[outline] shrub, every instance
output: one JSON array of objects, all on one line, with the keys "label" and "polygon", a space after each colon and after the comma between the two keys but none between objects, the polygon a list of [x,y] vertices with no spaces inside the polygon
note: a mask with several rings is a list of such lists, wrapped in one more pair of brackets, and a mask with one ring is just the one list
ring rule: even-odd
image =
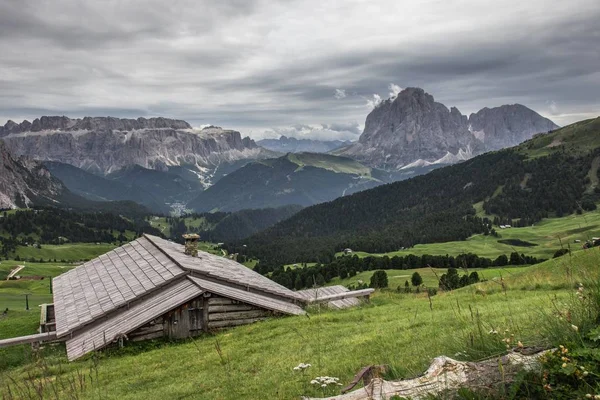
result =
[{"label": "shrub", "polygon": [[565,248],[557,250],[554,254],[553,257],[553,258],[557,258],[569,253],[570,253],[570,250]]},{"label": "shrub", "polygon": [[384,288],[388,287],[388,278],[387,273],[383,270],[379,270],[375,271],[371,278],[370,285],[371,288]]},{"label": "shrub", "polygon": [[419,286],[423,283],[423,279],[422,278],[418,272],[414,272],[412,275],[411,280],[412,285],[415,286]]}]

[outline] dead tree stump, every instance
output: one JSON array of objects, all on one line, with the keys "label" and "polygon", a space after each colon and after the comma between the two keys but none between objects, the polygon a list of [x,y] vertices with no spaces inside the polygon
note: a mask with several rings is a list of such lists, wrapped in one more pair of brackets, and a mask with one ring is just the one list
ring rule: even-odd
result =
[{"label": "dead tree stump", "polygon": [[[519,372],[536,370],[540,368],[540,357],[551,350],[539,352],[532,354],[525,349],[519,349],[521,352],[511,352],[505,356],[494,358],[479,362],[462,362],[443,356],[435,358],[424,375],[413,379],[393,381],[387,381],[380,378],[373,378],[369,384],[362,388],[348,393],[326,398],[332,400],[383,400],[395,396],[419,399],[432,395],[455,392],[461,388],[467,388],[481,392],[496,391],[508,384],[512,383]],[[316,398],[303,397],[304,400],[316,400]]]}]

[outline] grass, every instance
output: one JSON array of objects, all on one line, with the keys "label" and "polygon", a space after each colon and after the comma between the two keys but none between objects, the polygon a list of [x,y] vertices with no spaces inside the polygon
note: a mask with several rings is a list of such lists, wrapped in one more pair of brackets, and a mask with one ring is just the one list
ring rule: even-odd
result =
[{"label": "grass", "polygon": [[[440,243],[422,244],[400,251],[376,254],[363,252],[353,252],[360,257],[373,255],[378,256],[389,256],[414,254],[419,256],[424,254],[437,255],[456,255],[466,253],[473,253],[483,257],[495,258],[502,254],[508,255],[515,251],[540,258],[551,258],[558,248],[569,247],[573,250],[580,249],[582,244],[593,237],[600,236],[600,209],[579,215],[575,214],[560,218],[553,218],[545,219],[535,225],[521,228],[496,229],[501,237],[486,236],[481,234],[472,236],[464,241],[456,241]],[[517,246],[500,243],[499,240],[520,240],[538,245],[531,247]],[[581,243],[574,242],[579,239]]]},{"label": "grass", "polygon": [[354,160],[348,158],[342,157],[319,153],[291,153],[286,156],[290,161],[298,165],[298,169],[308,166],[329,170],[337,173],[341,173],[357,175],[367,178],[371,177],[371,169]]},{"label": "grass", "polygon": [[600,118],[595,118],[578,122],[559,129],[548,135],[541,135],[525,142],[518,146],[518,151],[530,158],[536,158],[546,156],[558,150],[562,150],[559,146],[564,146],[566,151],[575,154],[582,154],[596,148],[600,147],[600,136],[597,134],[600,129]]},{"label": "grass", "polygon": [[[500,330],[508,329],[527,346],[545,341],[539,322],[551,313],[553,301],[565,301],[572,295],[574,282],[585,277],[598,279],[599,274],[600,250],[594,249],[557,259],[532,267],[483,271],[496,276],[502,274],[505,292],[495,279],[451,292],[438,294],[432,298],[432,309],[426,295],[405,294],[390,290],[377,291],[372,297],[371,303],[358,308],[336,311],[311,309],[309,316],[277,318],[204,336],[192,341],[172,343],[157,342],[126,346],[124,350],[103,352],[97,368],[98,380],[85,390],[81,398],[138,399],[192,398],[197,399],[284,399],[297,398],[301,395],[322,396],[322,392],[310,386],[309,381],[319,375],[336,376],[345,384],[366,364],[387,364],[392,367],[387,379],[417,376],[428,366],[433,357],[444,354],[456,358],[473,360],[500,353],[503,345],[486,332],[492,329]],[[93,363],[90,359],[66,364],[64,355],[57,351],[46,358],[51,374],[62,375],[76,371],[89,371]],[[35,365],[14,366],[0,371],[0,382],[6,382],[10,378],[22,381],[29,374],[36,374]],[[299,362],[311,363],[312,367],[302,374],[292,370]],[[423,270],[423,276],[428,284],[433,279]],[[13,326],[22,324],[11,317]],[[7,326],[0,320],[0,332]],[[481,296],[476,290],[483,290],[488,294]]]},{"label": "grass", "polygon": [[[433,268],[419,268],[421,269],[397,270],[386,270],[388,278],[389,287],[393,289],[399,287],[404,288],[405,281],[411,282],[411,277],[414,272],[418,272],[423,279],[423,284],[428,287],[438,287],[439,277],[447,272],[447,269]],[[530,267],[518,266],[520,267],[491,268],[479,269],[459,270],[459,275],[476,271],[482,280],[491,280],[501,277],[506,278],[518,273],[529,270]],[[364,271],[351,278],[341,279],[339,277],[332,280],[328,285],[345,285],[343,286],[355,285],[360,281],[369,284],[372,274],[376,271]]]},{"label": "grass", "polygon": [[[58,276],[74,266],[70,264],[52,263],[33,263],[10,260],[4,260],[0,265],[0,313],[8,308],[7,317],[0,317],[0,339],[37,333],[40,316],[39,305],[45,303],[52,303],[53,299],[50,291],[51,277]],[[16,346],[18,347],[4,348],[0,349],[0,370],[20,364],[25,360],[31,360],[30,348],[26,346]],[[16,265],[26,265],[19,273],[20,276],[44,276],[45,280],[3,280]],[[26,310],[26,301],[25,294],[29,294],[29,311]]]},{"label": "grass", "polygon": [[41,259],[48,260],[58,260],[75,261],[92,259],[117,247],[116,245],[107,243],[70,243],[72,244],[52,245],[42,245],[40,250],[33,246],[19,246],[13,256],[18,256],[22,259],[28,259],[33,258],[37,260]]}]

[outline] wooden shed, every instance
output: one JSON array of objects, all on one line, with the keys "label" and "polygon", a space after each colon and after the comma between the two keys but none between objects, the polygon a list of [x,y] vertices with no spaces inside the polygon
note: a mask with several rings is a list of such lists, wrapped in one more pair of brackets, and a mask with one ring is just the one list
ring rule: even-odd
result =
[{"label": "wooden shed", "polygon": [[185,254],[184,246],[150,235],[145,236],[98,257],[59,276],[53,280],[55,329],[57,340],[65,340],[69,360],[74,360],[88,353],[120,340],[139,340],[163,337],[174,338],[187,338],[209,330],[251,323],[275,315],[300,315],[305,313],[302,307],[306,302],[305,297],[280,285],[234,261],[204,252],[198,252],[197,256]]}]

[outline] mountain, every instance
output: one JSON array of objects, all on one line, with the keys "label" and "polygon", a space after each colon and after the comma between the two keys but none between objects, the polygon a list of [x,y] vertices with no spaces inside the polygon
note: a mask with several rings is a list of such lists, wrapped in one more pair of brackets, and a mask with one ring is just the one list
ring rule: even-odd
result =
[{"label": "mountain", "polygon": [[39,202],[48,203],[57,202],[65,190],[61,182],[52,177],[50,173],[42,166],[38,163],[23,158],[15,159],[9,152],[4,143],[0,139],[0,208],[12,208],[27,207]]},{"label": "mountain", "polygon": [[189,203],[188,207],[200,212],[223,211],[277,207],[293,204],[307,206],[331,200],[335,198],[380,185],[390,179],[387,173],[367,167],[351,159],[327,154],[307,153],[289,153],[283,157],[259,161],[250,163],[224,177]]},{"label": "mountain", "polygon": [[292,137],[287,137],[282,135],[279,139],[265,139],[257,141],[257,145],[272,151],[283,153],[299,153],[303,152],[318,153],[325,153],[350,144],[350,141],[335,140],[331,141],[326,141],[310,139],[299,139]]},{"label": "mountain", "polygon": [[527,226],[549,216],[562,216],[583,210],[592,210],[600,200],[600,190],[598,186],[600,158],[600,118],[584,121],[544,134],[540,134],[516,147],[483,154],[461,163],[437,169],[425,175],[375,188],[304,209],[290,218],[244,241],[248,248],[233,245],[228,250],[259,258],[263,262],[277,265],[310,261],[323,262],[331,259],[335,252],[347,248],[372,252],[385,252],[424,243],[464,240],[474,234],[494,234],[493,226],[504,224]]},{"label": "mountain", "polygon": [[483,141],[486,150],[494,150],[514,146],[531,138],[538,133],[547,132],[558,128],[558,126],[548,119],[542,117],[534,111],[520,104],[506,105],[494,108],[485,108],[469,116],[469,129],[479,140]]},{"label": "mountain", "polygon": [[54,161],[72,165],[87,171],[105,175],[131,165],[138,165],[148,169],[165,170],[174,166],[186,167],[208,186],[211,182],[212,171],[220,165],[246,159],[257,159],[273,156],[273,153],[261,148],[248,137],[242,138],[239,132],[212,126],[200,130],[194,129],[185,121],[162,118],[153,118],[123,119],[108,117],[87,117],[80,119],[72,119],[64,117],[42,117],[31,122],[23,121],[21,125],[9,120],[0,130],[0,135],[14,154],[44,161]]},{"label": "mountain", "polygon": [[22,157],[15,159],[9,151],[2,140],[0,140],[0,208],[52,207],[73,209],[81,211],[100,212],[108,212],[135,217],[150,214],[148,209],[131,201],[119,201],[109,202],[91,201],[71,192],[62,182],[53,176],[45,166],[38,162]]},{"label": "mountain", "polygon": [[357,142],[332,152],[334,154],[350,157],[372,167],[390,170],[396,170],[414,163],[445,164],[463,161],[483,152],[516,145],[537,133],[551,131],[559,126],[522,105],[507,105],[491,109],[485,108],[469,117],[463,115],[455,106],[449,109],[444,105],[435,101],[432,95],[419,88],[407,88],[394,97],[382,102],[372,110],[367,117],[364,130]]},{"label": "mountain", "polygon": [[[68,164],[48,161],[43,163],[53,176],[61,180],[70,191],[89,200],[96,201],[132,201],[142,205],[157,213],[168,213],[170,208],[165,205],[166,201],[164,197],[156,194],[136,182],[121,182],[119,177],[128,175],[122,171],[114,172],[115,179],[94,174]],[[167,175],[159,171],[147,170],[150,174],[155,173]],[[179,178],[176,176],[170,176],[174,179]],[[185,186],[180,189],[185,192]],[[161,187],[160,192],[165,192]]]}]

